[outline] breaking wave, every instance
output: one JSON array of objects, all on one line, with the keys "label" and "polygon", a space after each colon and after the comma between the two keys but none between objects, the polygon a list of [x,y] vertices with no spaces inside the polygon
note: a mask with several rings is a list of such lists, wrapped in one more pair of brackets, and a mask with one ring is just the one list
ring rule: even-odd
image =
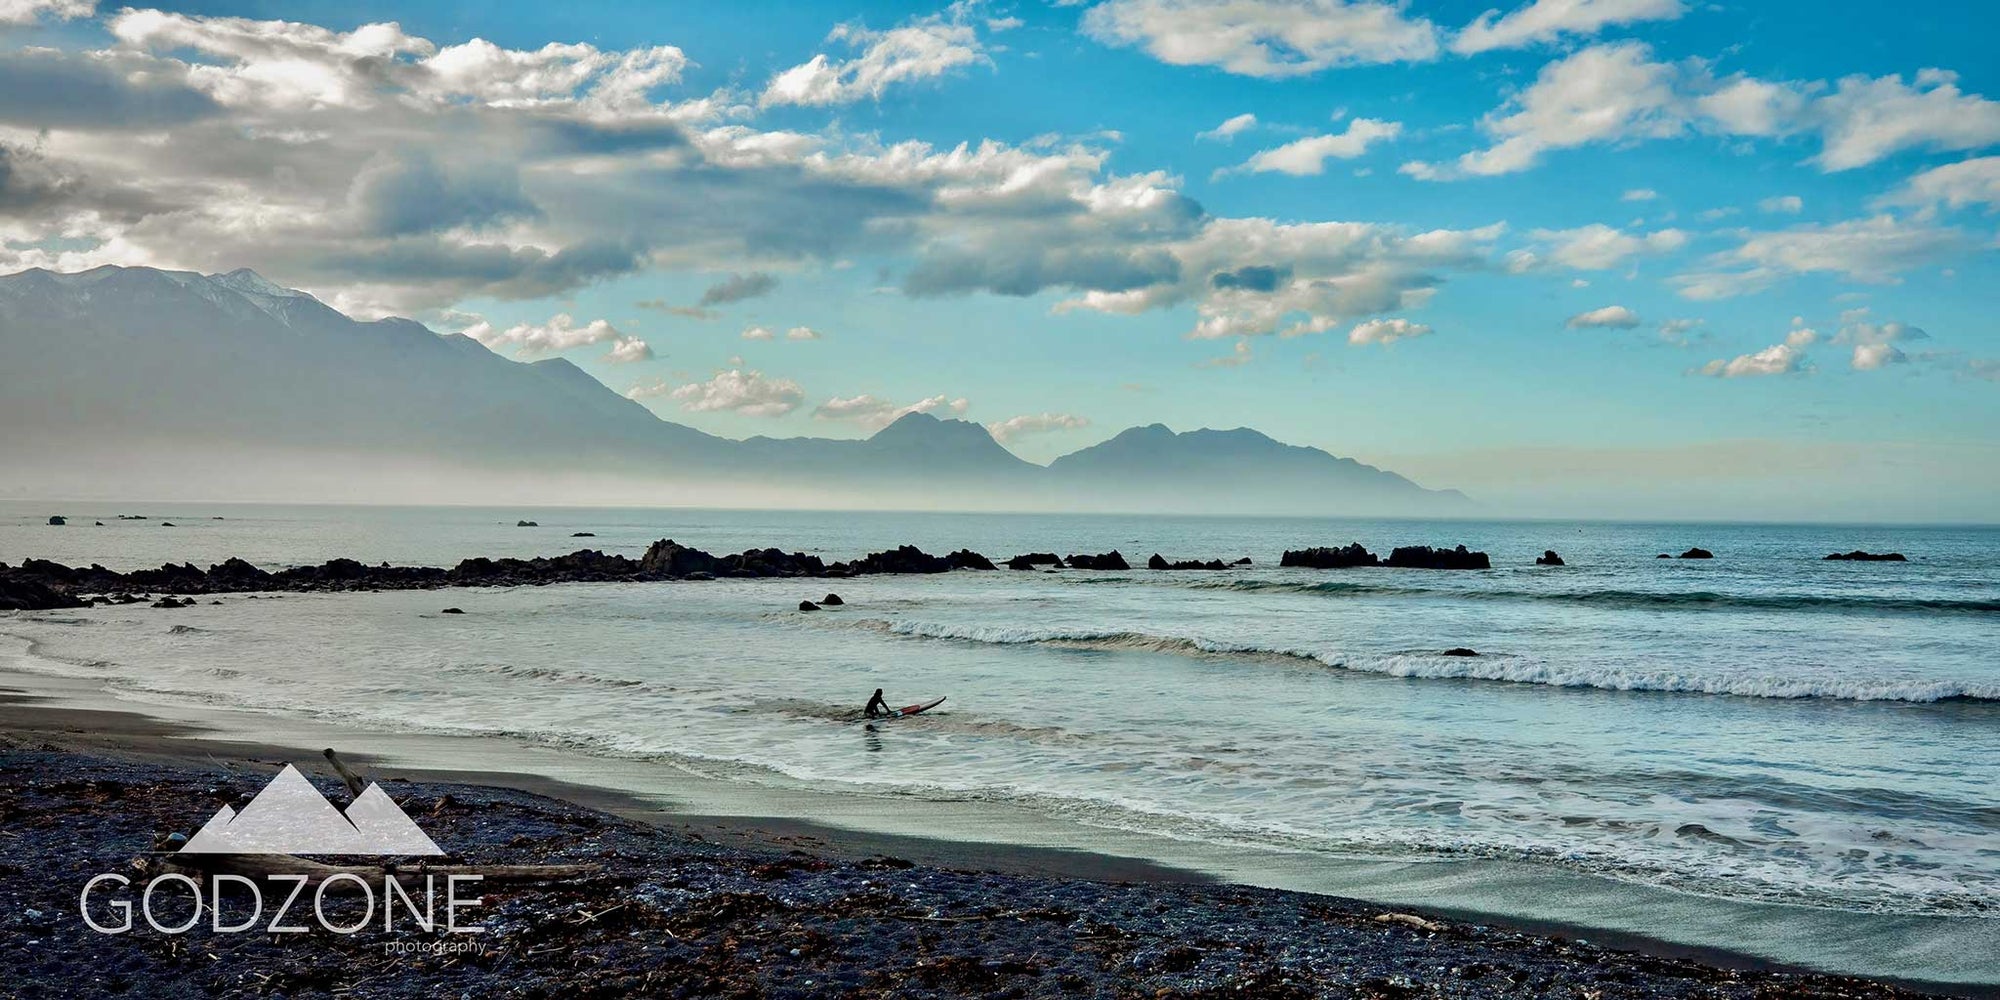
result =
[{"label": "breaking wave", "polygon": [[1822,595],[1746,595],[1702,591],[1668,592],[1620,590],[1560,591],[1445,589],[1350,581],[1301,582],[1273,580],[1242,579],[1191,583],[1195,589],[1224,589],[1242,592],[1272,592],[1346,596],[1428,596],[1458,600],[1535,601],[1648,610],[1691,609],[1794,611],[1863,611],[1903,613],[2000,614],[2000,600]]}]

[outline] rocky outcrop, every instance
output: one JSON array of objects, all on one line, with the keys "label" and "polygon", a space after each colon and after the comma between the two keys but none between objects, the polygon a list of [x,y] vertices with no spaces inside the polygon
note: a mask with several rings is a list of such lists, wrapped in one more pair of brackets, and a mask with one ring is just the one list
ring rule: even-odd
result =
[{"label": "rocky outcrop", "polygon": [[1054,553],[1030,553],[1014,557],[1008,560],[1006,564],[1012,570],[1031,570],[1039,566],[1048,565],[1054,568],[1062,568],[1064,564],[1062,559]]},{"label": "rocky outcrop", "polygon": [[1881,553],[1872,553],[1860,550],[1850,552],[1829,554],[1823,558],[1827,561],[1887,561],[1902,562],[1907,560],[1903,554],[1895,552]]},{"label": "rocky outcrop", "polygon": [[585,531],[573,532],[570,537],[577,538],[581,538],[596,537],[594,532]]},{"label": "rocky outcrop", "polygon": [[1130,566],[1119,551],[1115,550],[1100,555],[1074,554],[1067,557],[1066,561],[1069,568],[1088,570],[1110,570],[1117,571],[1130,570]]},{"label": "rocky outcrop", "polygon": [[1341,548],[1316,547],[1299,550],[1287,550],[1282,554],[1280,566],[1319,569],[1332,569],[1374,566],[1379,564],[1378,557],[1357,542]]},{"label": "rocky outcrop", "polygon": [[516,527],[539,527],[538,522],[530,520],[518,520]]},{"label": "rocky outcrop", "polygon": [[946,558],[953,569],[992,570],[998,569],[991,561],[982,555],[967,549],[962,549],[949,554]]},{"label": "rocky outcrop", "polygon": [[1236,566],[1248,566],[1253,564],[1251,557],[1245,556],[1234,561],[1231,565]]},{"label": "rocky outcrop", "polygon": [[1683,559],[1711,559],[1714,557],[1712,552],[1703,548],[1693,547],[1682,553],[1678,558]]},{"label": "rocky outcrop", "polygon": [[1161,555],[1155,552],[1148,561],[1148,568],[1152,570],[1223,570],[1229,567],[1220,560],[1201,561],[1197,560],[1170,562]]},{"label": "rocky outcrop", "polygon": [[1480,654],[1475,650],[1464,647],[1455,647],[1443,651],[1441,655],[1449,657],[1478,657]]},{"label": "rocky outcrop", "polygon": [[0,611],[13,610],[38,611],[86,606],[85,602],[43,580],[0,564]]},{"label": "rocky outcrop", "polygon": [[829,593],[818,603],[823,606],[832,607],[839,606],[843,606],[845,602],[838,594],[833,593]]},{"label": "rocky outcrop", "polygon": [[801,600],[798,605],[798,610],[802,612],[808,612],[821,610],[819,605],[809,600]]},{"label": "rocky outcrop", "polygon": [[1547,566],[1565,566],[1565,562],[1560,555],[1553,550],[1546,550],[1543,554],[1535,560],[1536,565]]},{"label": "rocky outcrop", "polygon": [[451,615],[462,615],[466,613],[461,608],[455,607],[448,607],[441,610],[440,614]]},{"label": "rocky outcrop", "polygon": [[67,524],[66,518],[60,515],[53,515],[48,518],[47,524],[50,526],[63,526]]},{"label": "rocky outcrop", "polygon": [[1470,551],[1462,544],[1452,549],[1434,548],[1427,546],[1408,546],[1395,548],[1382,565],[1389,567],[1458,570],[1482,570],[1491,568],[1487,553]]},{"label": "rocky outcrop", "polygon": [[846,571],[853,575],[890,573],[897,574],[917,573],[922,574],[949,572],[953,567],[948,558],[931,555],[912,545],[904,545],[893,549],[871,554],[846,565]]}]

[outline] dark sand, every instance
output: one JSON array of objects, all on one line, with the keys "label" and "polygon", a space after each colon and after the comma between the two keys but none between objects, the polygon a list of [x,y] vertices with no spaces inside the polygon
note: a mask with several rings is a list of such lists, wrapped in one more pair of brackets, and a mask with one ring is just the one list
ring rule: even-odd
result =
[{"label": "dark sand", "polygon": [[489,926],[472,951],[391,953],[385,946],[433,939],[412,928],[298,935],[136,932],[108,937],[83,926],[76,895],[93,873],[133,870],[166,831],[190,832],[226,801],[240,806],[284,761],[300,765],[337,804],[345,795],[315,751],[204,740],[182,727],[133,713],[46,708],[16,694],[0,698],[0,997],[342,996],[1139,997],[1822,997],[1915,997],[1894,985],[1783,969],[1738,956],[1590,935],[1591,941],[1425,913],[1383,921],[1383,907],[1333,897],[1222,885],[1171,868],[1087,853],[862,834],[809,823],[677,815],[623,795],[523,774],[372,773],[437,842],[473,864],[594,863],[598,874],[548,885],[491,887],[477,919]]}]

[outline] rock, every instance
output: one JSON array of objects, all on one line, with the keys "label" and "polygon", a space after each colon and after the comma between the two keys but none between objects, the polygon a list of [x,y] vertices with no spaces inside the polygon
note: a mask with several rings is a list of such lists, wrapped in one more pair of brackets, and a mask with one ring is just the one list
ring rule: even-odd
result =
[{"label": "rock", "polygon": [[1324,569],[1348,568],[1379,565],[1378,557],[1357,542],[1341,548],[1320,547],[1284,551],[1279,566]]},{"label": "rock", "polygon": [[537,522],[530,520],[518,520],[516,527],[537,527],[539,526]]},{"label": "rock", "polygon": [[43,580],[20,571],[0,570],[0,611],[13,610],[37,611],[88,606],[85,602],[64,591],[56,589]]},{"label": "rock", "polygon": [[1904,555],[1896,552],[1882,553],[1872,553],[1860,550],[1856,550],[1851,552],[1830,554],[1823,558],[1829,561],[1908,561]]},{"label": "rock", "polygon": [[808,600],[799,601],[798,610],[802,612],[808,612],[821,610],[820,605]]},{"label": "rock", "polygon": [[165,596],[151,605],[154,608],[174,609],[192,606],[196,603],[192,599],[182,602],[171,596]]},{"label": "rock", "polygon": [[1152,570],[1164,570],[1170,568],[1168,563],[1160,554],[1154,553],[1148,561],[1148,568]]},{"label": "rock", "polygon": [[1075,569],[1124,571],[1131,568],[1120,552],[1114,549],[1112,552],[1096,555],[1069,555],[1066,560],[1068,566]]},{"label": "rock", "polygon": [[167,521],[160,522],[160,526],[167,527],[174,527],[173,522]]},{"label": "rock", "polygon": [[1536,565],[1553,566],[1562,566],[1566,565],[1562,557],[1553,550],[1545,550],[1542,556],[1536,559]]},{"label": "rock", "polygon": [[1713,559],[1713,553],[1708,550],[1697,547],[1688,549],[1677,558],[1684,559]]},{"label": "rock", "polygon": [[1654,558],[1659,559],[1669,559],[1674,558],[1670,555],[1665,553],[1661,553]]},{"label": "rock", "polygon": [[684,578],[694,573],[714,574],[718,567],[718,560],[704,551],[679,545],[670,539],[661,539],[652,544],[640,560],[640,568],[645,575],[656,578]]},{"label": "rock", "polygon": [[104,526],[104,522],[100,521],[95,521],[94,524],[96,526]]},{"label": "rock", "polygon": [[1425,546],[1396,547],[1383,565],[1388,567],[1463,570],[1479,570],[1490,569],[1490,562],[1486,553],[1469,551],[1461,544],[1450,550]]},{"label": "rock", "polygon": [[1480,655],[1477,651],[1464,647],[1456,647],[1443,651],[1441,655],[1452,657],[1476,657]]},{"label": "rock", "polygon": [[828,593],[819,603],[823,606],[841,606],[845,603],[839,595],[832,593]]},{"label": "rock", "polygon": [[462,615],[466,613],[463,610],[457,607],[447,607],[440,612],[441,614],[454,615]]},{"label": "rock", "polygon": [[1245,566],[1252,565],[1252,559],[1247,556],[1238,559],[1231,564],[1233,566]]},{"label": "rock", "polygon": [[595,537],[593,532],[584,531],[572,533],[570,537],[578,538]]},{"label": "rock", "polygon": [[1148,568],[1152,570],[1222,570],[1228,567],[1219,560],[1210,560],[1205,562],[1197,560],[1169,562],[1156,552],[1148,561]]},{"label": "rock", "polygon": [[1062,559],[1054,553],[1030,553],[1014,557],[1005,563],[1010,569],[1019,570],[1031,570],[1038,566],[1045,565],[1050,565],[1057,568],[1062,568],[1064,564]]},{"label": "rock", "polygon": [[53,515],[48,518],[47,524],[50,526],[63,526],[67,524],[66,518],[60,515]]},{"label": "rock", "polygon": [[982,555],[967,549],[962,549],[949,554],[946,558],[952,569],[994,570],[998,568],[988,559]]},{"label": "rock", "polygon": [[[874,573],[901,574],[916,573],[941,573],[956,568],[950,558],[933,556],[911,545],[902,545],[895,549],[871,554],[848,565],[848,573],[855,575]],[[975,553],[963,550],[954,557],[972,556],[984,560]]]}]

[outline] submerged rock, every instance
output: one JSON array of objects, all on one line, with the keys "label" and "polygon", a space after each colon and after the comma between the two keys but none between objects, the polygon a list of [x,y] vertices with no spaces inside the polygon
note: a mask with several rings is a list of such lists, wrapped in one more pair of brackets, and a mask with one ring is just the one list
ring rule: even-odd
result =
[{"label": "submerged rock", "polygon": [[595,537],[595,532],[581,531],[572,533],[570,537],[578,538]]},{"label": "submerged rock", "polygon": [[1678,558],[1683,559],[1713,559],[1713,553],[1708,550],[1698,547],[1693,547],[1681,554]]},{"label": "submerged rock", "polygon": [[60,515],[53,515],[48,518],[47,524],[50,526],[63,526],[67,524],[66,518]]},{"label": "submerged rock", "polygon": [[1490,561],[1486,553],[1470,551],[1462,544],[1452,549],[1433,548],[1428,546],[1415,546],[1397,547],[1383,564],[1390,567],[1403,568],[1470,570],[1490,569]]},{"label": "submerged rock", "polygon": [[1477,657],[1481,655],[1478,652],[1472,649],[1464,647],[1455,647],[1450,649],[1443,651],[1441,655],[1451,657]]},{"label": "submerged rock", "polygon": [[1566,565],[1562,557],[1553,550],[1545,550],[1542,556],[1536,558],[1536,565],[1553,566],[1562,566]]},{"label": "submerged rock", "polygon": [[845,603],[839,595],[834,593],[828,593],[819,603],[823,606],[841,606]]},{"label": "submerged rock", "polygon": [[1029,553],[1014,557],[1008,560],[1006,564],[1010,569],[1019,570],[1032,570],[1038,566],[1049,565],[1058,568],[1062,568],[1064,564],[1060,556],[1053,553]]},{"label": "submerged rock", "polygon": [[1074,554],[1067,557],[1068,566],[1075,569],[1124,571],[1131,568],[1120,551],[1114,550],[1100,555]]},{"label": "submerged rock", "polygon": [[1872,553],[1860,550],[1850,552],[1829,554],[1823,558],[1828,561],[1908,561],[1903,554],[1897,552],[1879,553]]},{"label": "submerged rock", "polygon": [[1282,554],[1280,566],[1322,569],[1350,568],[1379,565],[1380,561],[1377,556],[1356,542],[1340,548],[1316,547],[1299,550],[1287,550]]},{"label": "submerged rock", "polygon": [[1148,568],[1152,570],[1225,570],[1228,566],[1219,560],[1211,560],[1205,561],[1196,560],[1169,562],[1156,552],[1148,561]]},{"label": "submerged rock", "polygon": [[820,605],[808,600],[801,600],[798,605],[798,610],[802,612],[808,612],[821,610]]},{"label": "submerged rock", "polygon": [[442,609],[441,614],[452,615],[461,615],[466,614],[462,609],[455,607],[449,607]]}]

